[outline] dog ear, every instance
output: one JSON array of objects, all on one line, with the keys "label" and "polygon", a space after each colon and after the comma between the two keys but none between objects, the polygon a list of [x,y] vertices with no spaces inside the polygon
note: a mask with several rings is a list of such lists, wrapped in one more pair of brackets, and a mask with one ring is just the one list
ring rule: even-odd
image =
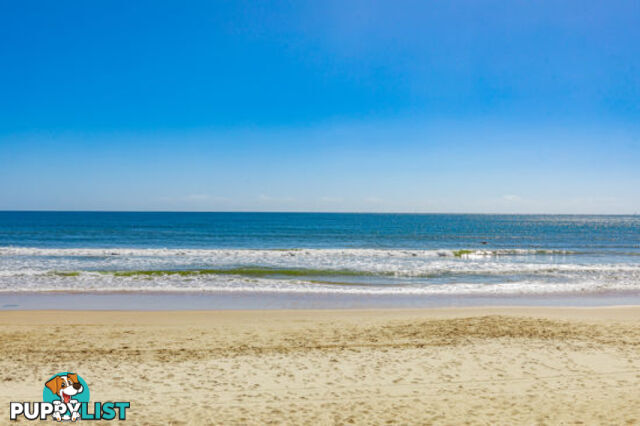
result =
[{"label": "dog ear", "polygon": [[59,391],[61,390],[63,381],[61,377],[57,376],[56,376],[44,384],[49,389],[50,389],[53,394],[58,395]]},{"label": "dog ear", "polygon": [[68,379],[72,382],[75,383],[79,383],[78,379],[77,374],[67,374]]}]

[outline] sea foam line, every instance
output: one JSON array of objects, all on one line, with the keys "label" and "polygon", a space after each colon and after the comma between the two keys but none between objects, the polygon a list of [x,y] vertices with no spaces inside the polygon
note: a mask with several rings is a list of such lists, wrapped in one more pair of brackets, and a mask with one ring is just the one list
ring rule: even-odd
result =
[{"label": "sea foam line", "polygon": [[580,252],[567,250],[545,249],[428,249],[421,250],[409,249],[324,249],[302,248],[280,249],[181,249],[159,248],[52,248],[18,247],[0,247],[0,256],[26,256],[99,257],[122,256],[149,257],[210,257],[236,255],[255,256],[272,256],[276,257],[289,256],[356,256],[393,257],[397,256],[416,257],[473,257],[523,255],[563,255],[580,254]]},{"label": "sea foam line", "polygon": [[45,286],[31,286],[9,287],[0,285],[0,293],[49,293],[53,292],[74,293],[171,293],[240,293],[319,294],[389,296],[470,295],[484,295],[488,296],[511,295],[576,294],[611,292],[640,292],[640,287],[635,283],[605,283],[598,281],[586,281],[575,283],[552,283],[530,282],[490,284],[468,283],[445,284],[421,286],[374,286],[352,285],[332,285],[318,284],[302,281],[285,283],[280,281],[260,280],[251,284],[233,281],[224,283],[180,282],[165,283],[153,282],[132,286],[128,283],[118,281],[94,283],[82,283],[85,285],[69,285],[63,282],[50,282]]}]

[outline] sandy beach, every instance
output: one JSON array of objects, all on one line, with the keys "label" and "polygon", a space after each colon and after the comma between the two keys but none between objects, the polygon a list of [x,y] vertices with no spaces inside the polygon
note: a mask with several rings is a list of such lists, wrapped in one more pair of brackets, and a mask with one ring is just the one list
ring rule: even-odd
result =
[{"label": "sandy beach", "polygon": [[639,424],[640,416],[640,307],[590,308],[523,308],[512,307],[411,310],[224,311],[135,312],[131,311],[26,311],[0,312],[1,419],[7,422],[9,401],[40,401],[44,381],[56,372],[71,371],[79,373],[90,386],[92,401],[131,401],[128,423],[142,424]]}]

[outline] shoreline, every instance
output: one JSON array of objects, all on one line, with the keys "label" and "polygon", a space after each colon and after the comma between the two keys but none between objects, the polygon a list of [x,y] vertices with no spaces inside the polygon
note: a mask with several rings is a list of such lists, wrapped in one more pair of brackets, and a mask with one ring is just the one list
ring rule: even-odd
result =
[{"label": "shoreline", "polygon": [[633,291],[625,293],[615,292],[588,294],[498,295],[434,295],[418,297],[411,295],[400,295],[394,296],[330,294],[314,293],[305,294],[232,292],[217,293],[213,292],[82,292],[72,293],[66,292],[0,293],[0,312],[22,310],[36,311],[49,309],[64,310],[73,310],[168,311],[174,310],[179,311],[253,310],[374,309],[418,309],[508,306],[517,307],[561,307],[580,306],[584,307],[640,305],[640,292]]},{"label": "shoreline", "polygon": [[44,380],[59,371],[75,371],[87,381],[94,401],[131,401],[128,419],[135,424],[266,424],[389,423],[412,424],[574,424],[587,423],[632,424],[639,422],[640,396],[634,389],[640,388],[640,306],[592,307],[523,307],[518,306],[411,309],[265,310],[189,311],[0,311],[0,368],[4,385],[0,389],[0,418],[7,418],[8,401],[32,401],[41,399]]}]

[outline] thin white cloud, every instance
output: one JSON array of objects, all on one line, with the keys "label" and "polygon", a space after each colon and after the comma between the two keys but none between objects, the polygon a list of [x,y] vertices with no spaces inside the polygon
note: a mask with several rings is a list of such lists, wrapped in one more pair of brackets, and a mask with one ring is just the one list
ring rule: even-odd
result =
[{"label": "thin white cloud", "polygon": [[294,198],[290,197],[276,197],[264,194],[262,194],[258,196],[258,201],[263,202],[273,203],[276,202],[290,202],[294,201]]},{"label": "thin white cloud", "polygon": [[172,197],[168,196],[162,196],[158,198],[158,201],[172,203],[191,203],[214,202],[222,202],[229,201],[228,197],[217,196],[213,196],[209,194],[200,194],[196,193],[194,194],[189,194],[185,196],[176,196]]},{"label": "thin white cloud", "polygon": [[523,198],[517,195],[509,194],[507,194],[502,196],[502,199],[506,201],[513,202],[520,202],[525,201]]}]

